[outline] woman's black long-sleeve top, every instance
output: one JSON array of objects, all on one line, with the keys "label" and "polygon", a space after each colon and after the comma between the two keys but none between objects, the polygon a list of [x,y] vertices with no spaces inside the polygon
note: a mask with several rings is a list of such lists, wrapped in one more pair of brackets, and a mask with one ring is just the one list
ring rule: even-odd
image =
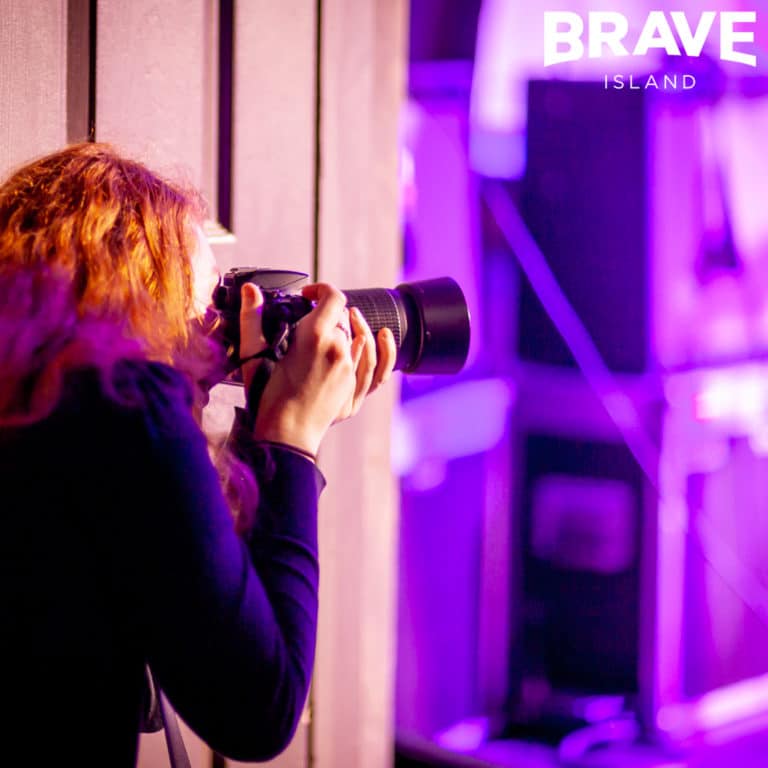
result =
[{"label": "woman's black long-sleeve top", "polygon": [[293,735],[305,702],[313,664],[317,617],[317,500],[324,481],[313,463],[291,451],[245,443],[238,449],[254,469],[261,489],[256,524],[249,537],[237,536],[205,438],[191,414],[191,393],[179,374],[160,364],[121,363],[115,393],[108,393],[93,370],[69,375],[63,399],[50,417],[26,427],[0,429],[0,690],[9,713],[0,717],[0,764],[55,765],[131,766],[136,762],[137,734],[146,661],[180,716],[214,750],[238,760],[265,760],[282,750]]}]

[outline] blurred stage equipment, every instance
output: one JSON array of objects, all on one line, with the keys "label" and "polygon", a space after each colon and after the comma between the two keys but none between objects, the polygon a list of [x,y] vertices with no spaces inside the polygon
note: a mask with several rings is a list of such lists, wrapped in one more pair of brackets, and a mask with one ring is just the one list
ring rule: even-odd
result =
[{"label": "blurred stage equipment", "polygon": [[[758,361],[768,352],[768,216],[761,224],[740,190],[749,189],[756,200],[765,200],[765,161],[754,143],[736,138],[768,123],[768,99],[758,93],[717,93],[705,77],[698,96],[625,90],[607,93],[601,82],[533,80],[529,83],[525,173],[518,186],[488,181],[484,201],[522,272],[515,352],[520,359],[513,442],[518,486],[513,498],[513,556],[520,559],[510,610],[513,617],[508,718],[496,737],[533,737],[562,747],[565,764],[576,764],[575,743],[588,752],[590,740],[649,739],[663,747],[684,747],[718,728],[748,729],[768,716],[768,580],[763,554],[768,546],[768,486],[764,479],[768,440],[768,369]],[[742,85],[756,91],[757,80]]]},{"label": "blurred stage equipment", "polygon": [[[641,765],[683,765],[680,749],[699,740],[725,738],[768,718],[768,571],[768,490],[764,482],[768,437],[768,215],[768,153],[762,151],[768,131],[767,54],[761,51],[754,76],[742,65],[723,65],[712,45],[699,57],[596,57],[543,69],[543,13],[551,4],[482,0],[474,60],[429,62],[446,74],[442,87],[416,99],[439,127],[413,155],[414,230],[422,237],[414,253],[476,269],[485,320],[477,368],[508,385],[503,440],[491,441],[476,460],[456,462],[435,482],[403,493],[399,723],[426,737],[437,753],[422,765]],[[692,91],[630,90],[627,84],[667,73],[696,78]],[[620,9],[628,18],[644,20],[652,6],[645,0],[627,0]],[[482,249],[448,229],[469,221],[481,231]],[[595,9],[585,0],[571,0],[568,10],[583,14]],[[448,71],[460,63],[471,69],[471,93],[465,75]],[[739,0],[722,0],[717,10],[742,10]],[[473,174],[451,175],[465,160]],[[613,90],[613,76],[620,74],[626,88]]]}]

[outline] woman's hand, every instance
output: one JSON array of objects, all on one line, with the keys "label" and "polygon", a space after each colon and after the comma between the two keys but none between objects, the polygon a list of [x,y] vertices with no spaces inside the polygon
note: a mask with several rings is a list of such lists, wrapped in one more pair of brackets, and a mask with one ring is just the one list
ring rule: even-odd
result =
[{"label": "woman's hand", "polygon": [[[366,396],[372,393],[381,385],[387,382],[391,376],[396,361],[397,353],[394,337],[390,329],[382,328],[375,339],[363,315],[357,307],[353,307],[349,312],[353,340],[352,345],[353,358],[357,360],[355,392],[334,421],[338,422],[355,415],[360,409]],[[361,352],[357,352],[356,346],[361,347]]]},{"label": "woman's hand", "polygon": [[[276,365],[262,395],[256,420],[255,432],[257,437],[286,443],[315,453],[330,425],[350,417],[359,411],[366,396],[390,378],[396,359],[394,337],[389,329],[381,329],[376,340],[361,313],[355,308],[348,312],[344,294],[329,284],[319,283],[304,287],[302,295],[316,303],[314,309],[298,323],[291,345],[284,359]],[[241,339],[240,356],[245,358],[265,348],[266,342],[261,331],[261,308],[264,299],[256,285],[244,284],[241,293]],[[244,385],[249,388],[259,362],[251,361],[243,365]]]}]

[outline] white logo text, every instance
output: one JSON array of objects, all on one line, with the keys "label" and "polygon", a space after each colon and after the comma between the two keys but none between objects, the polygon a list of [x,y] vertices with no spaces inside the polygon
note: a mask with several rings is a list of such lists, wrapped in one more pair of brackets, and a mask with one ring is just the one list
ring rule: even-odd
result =
[{"label": "white logo text", "polygon": [[[737,44],[754,43],[754,30],[739,28],[735,25],[755,25],[756,11],[704,12],[693,29],[683,11],[673,11],[668,16],[662,11],[650,11],[631,52],[624,44],[629,34],[629,21],[622,13],[608,11],[589,11],[587,17],[586,28],[587,32],[586,53],[589,58],[601,58],[606,48],[615,56],[645,56],[652,49],[664,49],[668,55],[699,57],[719,14],[720,60],[756,67],[756,55],[736,49]],[[544,15],[544,66],[583,59],[585,52],[585,43],[582,39],[585,31],[585,20],[576,12],[546,11]]]}]

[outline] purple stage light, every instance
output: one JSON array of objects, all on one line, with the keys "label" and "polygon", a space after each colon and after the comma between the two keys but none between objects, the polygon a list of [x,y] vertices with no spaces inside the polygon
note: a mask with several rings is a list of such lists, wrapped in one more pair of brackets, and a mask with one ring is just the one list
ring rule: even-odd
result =
[{"label": "purple stage light", "polygon": [[392,462],[395,473],[402,477],[410,475],[425,462],[444,462],[490,450],[503,438],[506,432],[508,413],[514,400],[514,388],[511,382],[499,379],[486,379],[458,383],[409,400],[401,405],[395,415],[392,445]]}]

